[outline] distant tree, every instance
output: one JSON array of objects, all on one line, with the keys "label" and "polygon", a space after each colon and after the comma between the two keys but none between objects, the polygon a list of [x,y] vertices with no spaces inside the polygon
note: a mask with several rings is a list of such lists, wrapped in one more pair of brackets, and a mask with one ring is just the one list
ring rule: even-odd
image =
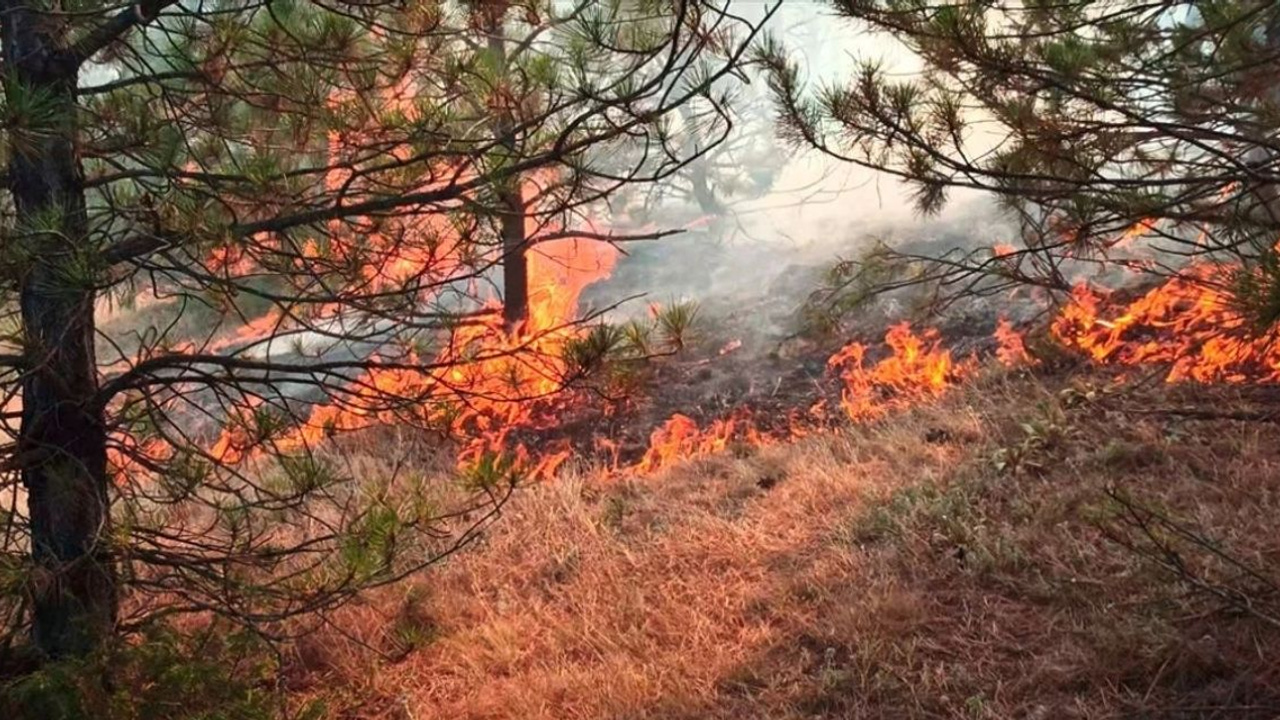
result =
[{"label": "distant tree", "polygon": [[[850,81],[816,89],[806,87],[803,70],[776,40],[763,51],[786,138],[852,163],[897,175],[911,188],[920,212],[937,212],[957,187],[990,191],[1021,222],[1023,246],[1000,250],[964,248],[933,257],[913,256],[923,271],[908,277],[884,273],[884,253],[875,259],[881,287],[924,280],[941,283],[949,297],[1026,282],[1064,291],[1082,262],[1163,274],[1178,273],[1187,257],[1229,262],[1234,270],[1213,275],[1216,281],[1233,286],[1244,307],[1264,326],[1280,318],[1280,196],[1280,84],[1280,5],[1264,0],[1192,2],[924,2],[920,0],[832,0],[830,7],[873,37],[905,45],[924,66],[919,74],[892,73],[876,58],[862,57]],[[1139,256],[1124,247],[1138,238],[1167,252]]]},{"label": "distant tree", "polygon": [[[708,218],[717,218],[733,213],[734,205],[743,201],[759,199],[772,191],[794,151],[777,138],[768,88],[763,77],[753,69],[744,67],[733,75],[722,78],[715,87],[731,101],[721,106],[730,110],[726,117],[709,107],[683,106],[670,129],[673,144],[681,148],[682,156],[691,158],[661,183],[648,183],[629,187],[624,200],[635,219],[647,219],[685,206]],[[635,163],[635,157],[621,157],[623,167]]]},{"label": "distant tree", "polygon": [[[81,656],[155,616],[210,612],[263,631],[283,618],[327,610],[362,588],[389,582],[448,554],[490,519],[510,488],[511,464],[491,458],[461,488],[433,488],[406,467],[364,478],[318,444],[350,426],[346,417],[445,425],[461,367],[484,360],[484,352],[445,352],[458,330],[489,321],[473,286],[537,239],[522,232],[527,221],[542,229],[541,239],[578,235],[613,242],[628,238],[575,223],[585,208],[628,184],[665,178],[689,160],[670,139],[666,124],[684,106],[718,109],[725,98],[711,90],[740,64],[755,30],[711,0],[610,0],[324,4],[302,0],[147,0],[127,5],[6,0],[0,6],[5,151],[0,301],[5,313],[1,384],[6,398],[2,610],[10,633],[30,628],[35,646],[47,657]],[[646,161],[620,170],[611,157],[647,147]],[[122,305],[135,313],[127,323],[105,319],[108,309]]]},{"label": "distant tree", "polygon": [[744,103],[741,90],[734,106],[734,124],[722,140],[708,135],[715,127],[694,116],[690,107],[682,108],[682,138],[688,153],[699,157],[675,174],[671,182],[646,186],[651,195],[670,196],[692,203],[705,215],[718,216],[730,211],[734,202],[762,198],[774,187],[791,153],[789,148],[776,141],[772,118],[763,97],[757,95]]}]

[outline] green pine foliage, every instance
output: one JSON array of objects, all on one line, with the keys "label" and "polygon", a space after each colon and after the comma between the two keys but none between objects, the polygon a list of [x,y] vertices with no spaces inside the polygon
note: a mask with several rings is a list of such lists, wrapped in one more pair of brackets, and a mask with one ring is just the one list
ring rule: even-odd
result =
[{"label": "green pine foliage", "polygon": [[[847,79],[823,88],[812,87],[781,41],[771,40],[757,56],[767,66],[784,136],[795,144],[818,149],[843,160],[892,173],[908,185],[920,213],[937,213],[958,189],[989,190],[1021,225],[1021,263],[994,262],[983,252],[937,259],[923,277],[963,294],[972,290],[971,278],[986,275],[1066,291],[1081,267],[1108,267],[1119,258],[1138,259],[1167,274],[1194,259],[1243,267],[1240,302],[1249,315],[1273,317],[1264,287],[1274,284],[1273,248],[1280,237],[1277,188],[1280,181],[1280,92],[1274,80],[1280,63],[1280,11],[1274,3],[1251,0],[1191,2],[922,2],[918,0],[833,0],[832,9],[871,37],[903,44],[922,62],[923,73],[897,73],[872,52],[854,52],[861,62]],[[1135,231],[1151,253],[1134,253],[1119,240]]]},{"label": "green pine foliage", "polygon": [[[357,473],[350,468],[350,432],[386,422],[400,426],[413,449],[453,427],[451,371],[475,357],[473,348],[442,355],[460,332],[490,320],[481,292],[500,263],[499,200],[517,181],[531,187],[529,244],[567,230],[623,187],[667,178],[692,158],[667,128],[682,109],[727,124],[726,94],[757,30],[709,0],[502,1],[329,4],[302,0],[59,4],[19,0],[4,11],[0,162],[10,181],[0,196],[0,387],[5,399],[5,497],[48,486],[53,466],[70,468],[67,496],[32,491],[32,510],[3,511],[0,548],[0,663],[35,630],[37,649],[49,656],[86,656],[116,632],[138,632],[153,619],[197,614],[256,628],[331,609],[354,594],[422,569],[470,541],[505,501],[522,470],[500,455],[434,485],[403,471],[403,457]],[[589,333],[575,361],[585,368],[622,341],[613,330]],[[32,577],[92,572],[90,581],[32,583]],[[69,412],[88,432],[59,437]],[[141,610],[117,626],[117,603]],[[59,624],[68,614],[85,613],[84,623]],[[84,506],[102,517],[80,523]]]}]

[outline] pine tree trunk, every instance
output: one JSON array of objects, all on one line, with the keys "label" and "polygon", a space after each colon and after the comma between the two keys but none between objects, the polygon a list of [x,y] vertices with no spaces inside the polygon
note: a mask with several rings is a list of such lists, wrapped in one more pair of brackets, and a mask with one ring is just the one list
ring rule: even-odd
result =
[{"label": "pine tree trunk", "polygon": [[725,213],[725,207],[716,196],[714,190],[711,188],[707,160],[703,158],[696,161],[691,165],[690,175],[693,197],[704,214],[718,217]]},{"label": "pine tree trunk", "polygon": [[102,409],[96,405],[97,380],[94,341],[95,284],[81,168],[76,145],[76,66],[57,51],[56,24],[36,22],[41,13],[24,4],[6,3],[0,16],[5,66],[10,76],[10,107],[24,106],[12,95],[21,93],[27,107],[38,107],[22,128],[10,133],[9,187],[15,202],[17,225],[13,241],[22,271],[17,279],[28,371],[23,378],[19,453],[22,480],[27,491],[31,528],[31,551],[38,573],[33,584],[33,640],[51,658],[86,655],[108,637],[116,620],[117,580],[108,541],[110,537],[106,463],[106,438]]},{"label": "pine tree trunk", "polygon": [[[503,285],[503,317],[507,332],[515,332],[527,317],[529,299],[526,224],[526,209],[521,178],[517,176],[504,183],[505,187],[498,197],[502,243]],[[503,25],[507,7],[506,3],[496,2],[484,7],[484,29],[489,35],[487,47],[494,56],[502,74],[506,72],[507,56]],[[508,108],[499,113],[495,128],[500,141],[513,155],[516,149],[516,139],[512,136],[514,120]]]},{"label": "pine tree trunk", "polygon": [[503,256],[504,320],[508,332],[515,331],[527,317],[529,298],[528,266],[526,249],[525,205],[521,188],[517,185],[514,190],[502,193],[500,200],[503,206],[502,224]]},{"label": "pine tree trunk", "polygon": [[[723,215],[726,209],[717,197],[711,185],[710,170],[711,158],[705,155],[693,161],[688,165],[688,178],[690,182],[693,198],[703,213],[717,217]],[[703,139],[697,120],[688,105],[682,105],[680,111],[688,133],[683,150],[691,157],[700,149],[700,143]]]},{"label": "pine tree trunk", "polygon": [[[1280,54],[1280,9],[1272,8],[1265,24],[1265,46],[1266,54],[1271,60],[1268,72],[1273,79],[1280,73],[1280,62],[1276,62]],[[1280,188],[1274,183],[1267,183],[1260,191],[1262,202],[1262,223],[1273,228],[1280,223]],[[1261,101],[1262,106],[1280,107],[1280,82],[1271,82]],[[1264,147],[1274,147],[1276,129],[1273,123],[1266,136],[1260,139],[1259,146]],[[1275,152],[1260,152],[1259,164],[1266,166],[1275,162]],[[1273,243],[1274,231],[1264,232],[1264,236],[1270,239],[1263,241],[1270,250]]]}]

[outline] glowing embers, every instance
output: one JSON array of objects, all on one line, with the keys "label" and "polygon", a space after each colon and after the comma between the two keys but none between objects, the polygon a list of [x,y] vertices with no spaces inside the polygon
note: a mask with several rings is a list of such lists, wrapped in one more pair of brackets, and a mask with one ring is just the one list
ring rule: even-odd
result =
[{"label": "glowing embers", "polygon": [[1123,307],[1103,309],[1104,297],[1088,286],[1076,286],[1071,299],[1051,325],[1052,334],[1065,345],[1085,352],[1097,363],[1130,366],[1167,365],[1166,381],[1230,382],[1275,382],[1280,379],[1280,351],[1274,330],[1260,335],[1234,307],[1235,297],[1220,284],[1232,268],[1207,263],[1195,265]]}]

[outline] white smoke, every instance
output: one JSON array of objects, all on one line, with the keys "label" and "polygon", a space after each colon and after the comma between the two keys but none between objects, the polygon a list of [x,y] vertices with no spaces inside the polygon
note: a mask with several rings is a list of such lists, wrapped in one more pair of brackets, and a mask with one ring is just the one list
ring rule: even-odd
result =
[{"label": "white smoke", "polygon": [[[1012,224],[1002,220],[990,197],[978,191],[954,190],[940,214],[920,217],[912,201],[910,188],[895,177],[808,149],[786,151],[780,142],[775,147],[783,163],[768,194],[750,199],[724,197],[729,210],[723,218],[678,237],[661,241],[661,247],[631,248],[632,256],[622,261],[613,279],[589,291],[588,300],[598,306],[643,293],[647,300],[689,299],[732,307],[767,305],[779,309],[778,317],[798,305],[824,269],[841,259],[856,258],[875,242],[891,237],[896,242],[946,242],[971,246],[1013,242],[1016,235]],[[892,38],[867,32],[833,15],[829,3],[809,0],[786,0],[765,25],[766,30],[780,40],[803,70],[805,83],[813,89],[850,80],[860,60],[877,60],[889,74],[908,77],[921,72],[921,60]],[[747,121],[736,123],[734,133],[773,132],[771,99],[761,77],[756,76],[740,94],[736,110]],[[774,3],[760,0],[730,0],[729,9],[756,23]],[[623,308],[621,315],[643,312],[643,303]],[[764,123],[748,122],[762,115]]]}]

